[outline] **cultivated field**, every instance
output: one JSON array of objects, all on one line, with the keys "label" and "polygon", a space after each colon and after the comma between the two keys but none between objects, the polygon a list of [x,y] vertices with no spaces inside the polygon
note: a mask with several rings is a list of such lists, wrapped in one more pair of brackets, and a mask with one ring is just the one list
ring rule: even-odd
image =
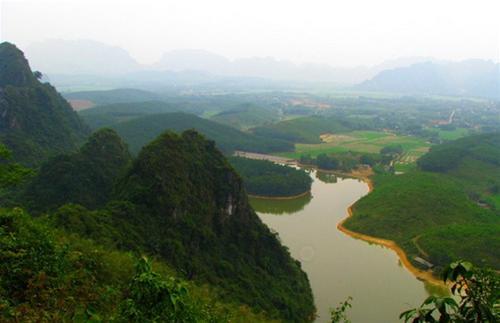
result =
[{"label": "cultivated field", "polygon": [[299,158],[303,155],[308,155],[314,157],[322,153],[328,154],[337,152],[352,151],[366,153],[378,153],[383,147],[391,145],[401,145],[405,152],[401,159],[401,163],[414,163],[416,159],[428,151],[430,144],[420,138],[409,136],[403,136],[394,134],[389,132],[375,131],[355,131],[341,134],[326,134],[320,135],[323,143],[319,144],[295,144],[295,151],[283,153],[279,155],[291,158]]}]

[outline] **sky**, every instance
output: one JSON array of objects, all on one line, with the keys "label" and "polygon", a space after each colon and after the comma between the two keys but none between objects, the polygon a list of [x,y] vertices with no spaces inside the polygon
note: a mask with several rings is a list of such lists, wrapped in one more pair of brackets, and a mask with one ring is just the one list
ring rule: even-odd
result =
[{"label": "sky", "polygon": [[22,49],[34,42],[50,39],[89,39],[124,48],[140,63],[151,63],[159,59],[163,52],[176,49],[204,49],[230,58],[255,57],[273,57],[300,63],[324,63],[336,66],[374,65],[389,59],[413,56],[431,56],[439,59],[460,60],[470,58],[479,58],[500,61],[500,0],[341,0],[309,0],[305,1],[285,0],[134,0],[0,0],[0,40],[14,42]]}]

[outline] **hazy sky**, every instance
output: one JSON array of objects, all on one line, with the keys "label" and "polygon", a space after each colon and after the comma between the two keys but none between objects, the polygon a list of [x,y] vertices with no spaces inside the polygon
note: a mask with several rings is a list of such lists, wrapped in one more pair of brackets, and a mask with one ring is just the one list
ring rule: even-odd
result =
[{"label": "hazy sky", "polygon": [[53,38],[68,39],[91,39],[122,47],[141,63],[150,63],[158,59],[163,52],[174,49],[205,49],[231,58],[257,56],[272,56],[297,62],[313,62],[344,66],[379,63],[387,59],[408,56],[432,56],[437,58],[458,60],[466,58],[480,58],[500,60],[500,0],[342,0],[308,1],[278,0],[142,0],[138,1],[88,0],[0,0],[1,20],[0,39],[16,43],[22,48],[36,41]]}]

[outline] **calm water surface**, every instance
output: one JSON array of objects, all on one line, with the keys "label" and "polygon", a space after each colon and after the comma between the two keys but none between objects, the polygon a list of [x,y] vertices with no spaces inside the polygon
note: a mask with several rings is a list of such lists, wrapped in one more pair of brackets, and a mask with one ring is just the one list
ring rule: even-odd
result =
[{"label": "calm water surface", "polygon": [[335,307],[349,296],[353,297],[353,308],[349,310],[348,314],[353,323],[377,323],[398,322],[398,315],[404,310],[420,305],[432,288],[418,280],[401,265],[396,253],[384,247],[352,238],[339,231],[336,227],[339,222],[347,216],[347,208],[358,199],[368,193],[368,186],[363,182],[356,179],[344,179],[311,170],[313,181],[311,195],[293,200],[279,200],[251,199],[251,203],[264,223],[279,234],[282,243],[288,247],[293,257],[301,261],[303,268],[309,277],[318,311],[318,322],[327,322],[329,317],[329,307]]}]

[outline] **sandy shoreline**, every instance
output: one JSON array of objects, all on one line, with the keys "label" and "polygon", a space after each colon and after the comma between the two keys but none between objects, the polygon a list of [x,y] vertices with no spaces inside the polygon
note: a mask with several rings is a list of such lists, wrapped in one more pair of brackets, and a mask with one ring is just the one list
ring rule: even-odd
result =
[{"label": "sandy shoreline", "polygon": [[[343,225],[346,220],[353,215],[353,206],[356,202],[347,208],[348,214],[343,220],[338,223],[337,228],[342,232],[353,238],[363,240],[371,243],[375,243],[386,247],[396,252],[401,262],[407,270],[419,279],[438,286],[445,286],[445,283],[440,279],[436,278],[431,271],[425,271],[415,267],[409,260],[404,250],[393,241],[379,238],[367,235],[349,230]],[[373,191],[373,183],[369,177],[363,176],[356,176],[352,175],[364,181],[369,186],[369,192]]]},{"label": "sandy shoreline", "polygon": [[255,195],[247,193],[247,196],[253,198],[261,199],[280,200],[290,200],[298,198],[311,194],[311,191],[309,190],[307,191],[296,195],[290,196],[271,196]]},{"label": "sandy shoreline", "polygon": [[[401,262],[408,271],[413,274],[416,278],[441,287],[446,286],[442,280],[434,276],[434,274],[430,271],[425,271],[415,267],[409,260],[404,250],[393,241],[375,237],[352,231],[344,227],[344,223],[349,217],[353,215],[353,205],[357,202],[355,202],[347,208],[348,215],[341,221],[337,224],[337,229],[353,238],[363,240],[370,243],[375,243],[386,247],[396,252]],[[374,185],[370,177],[373,175],[371,168],[364,168],[353,171],[349,173],[344,173],[336,171],[319,169],[313,165],[302,164],[296,159],[293,164],[306,168],[313,168],[321,172],[334,174],[340,176],[350,177],[359,179],[365,182],[369,188],[369,192],[373,191]],[[266,159],[270,157],[277,157],[271,155],[259,154],[259,159]],[[260,198],[281,199],[292,199],[300,196],[280,198],[274,197],[262,197]],[[303,196],[311,191],[309,191],[301,195]],[[290,160],[286,162],[290,165]],[[251,158],[254,156],[245,156]],[[257,198],[260,196],[252,196]]]}]

